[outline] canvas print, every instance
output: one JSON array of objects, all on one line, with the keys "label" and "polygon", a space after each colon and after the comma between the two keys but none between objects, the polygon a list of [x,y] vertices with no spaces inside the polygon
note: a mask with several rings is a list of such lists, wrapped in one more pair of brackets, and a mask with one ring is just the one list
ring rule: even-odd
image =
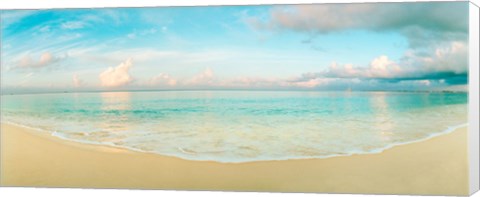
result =
[{"label": "canvas print", "polygon": [[395,194],[465,195],[469,192],[467,147],[468,111],[468,60],[469,2],[426,2],[418,3],[319,4],[119,8],[19,10],[1,10],[1,186],[202,190]]}]

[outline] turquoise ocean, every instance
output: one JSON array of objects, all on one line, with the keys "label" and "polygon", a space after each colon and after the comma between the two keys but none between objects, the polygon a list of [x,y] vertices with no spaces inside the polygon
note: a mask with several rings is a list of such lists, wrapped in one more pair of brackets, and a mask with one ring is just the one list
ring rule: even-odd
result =
[{"label": "turquoise ocean", "polygon": [[222,162],[248,162],[253,161],[321,158],[359,154],[378,153],[394,146],[428,139],[467,125],[468,101],[468,93],[388,92],[329,92],[295,91],[147,91],[145,92],[108,92],[1,95],[1,117],[3,122],[34,128],[39,132],[47,132],[53,136],[68,140],[91,144],[98,144],[125,148],[136,151],[148,152],[191,160],[206,160]]}]

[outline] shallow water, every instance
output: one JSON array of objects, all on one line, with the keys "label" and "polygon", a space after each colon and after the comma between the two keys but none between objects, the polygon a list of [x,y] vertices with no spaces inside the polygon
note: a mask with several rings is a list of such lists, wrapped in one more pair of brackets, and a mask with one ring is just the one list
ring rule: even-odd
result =
[{"label": "shallow water", "polygon": [[243,162],[263,160],[277,160],[311,158],[322,158],[336,156],[379,152],[392,146],[420,140],[449,131],[449,128],[467,124],[467,93],[365,92],[260,91],[158,91],[156,92],[121,92],[9,95],[2,96],[2,120],[50,132],[55,136],[85,143],[103,144],[122,147],[138,151],[151,152],[193,160],[212,160],[222,162]]}]

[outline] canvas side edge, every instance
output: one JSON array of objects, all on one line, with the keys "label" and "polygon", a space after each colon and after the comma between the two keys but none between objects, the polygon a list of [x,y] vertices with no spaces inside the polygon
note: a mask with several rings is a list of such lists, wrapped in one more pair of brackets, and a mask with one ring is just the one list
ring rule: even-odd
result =
[{"label": "canvas side edge", "polygon": [[479,79],[480,75],[479,70],[479,32],[479,22],[480,14],[479,7],[470,2],[469,11],[469,82],[469,128],[468,141],[469,147],[468,151],[469,169],[469,193],[472,194],[478,191],[480,183],[479,168],[480,164],[479,163],[480,158],[479,153],[479,121]]}]

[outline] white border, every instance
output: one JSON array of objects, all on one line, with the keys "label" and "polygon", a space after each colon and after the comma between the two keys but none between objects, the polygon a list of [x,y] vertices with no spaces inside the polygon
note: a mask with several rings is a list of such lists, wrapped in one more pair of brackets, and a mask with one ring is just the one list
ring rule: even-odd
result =
[{"label": "white border", "polygon": [[469,132],[468,136],[469,146],[469,183],[470,195],[479,190],[480,181],[479,170],[479,163],[480,157],[479,148],[479,50],[479,29],[478,27],[480,14],[479,9],[480,8],[470,2],[469,15],[469,66],[470,64],[469,73]]},{"label": "white border", "polygon": [[[84,0],[80,1],[76,0],[0,0],[0,10],[11,9],[34,9],[57,8],[90,8],[113,7],[147,7],[170,6],[191,6],[195,5],[199,6],[212,5],[248,5],[271,4],[331,3],[352,3],[375,2],[423,2],[432,0],[323,0],[235,0],[229,1],[207,0],[196,1],[192,0],[177,1],[173,0],[138,0],[134,1],[128,0]],[[479,91],[479,21],[479,8],[474,6],[470,6],[470,45],[469,99],[469,118],[470,122],[469,133],[469,141],[470,147],[469,151],[470,171],[470,192],[472,193],[479,190]],[[205,192],[152,190],[148,191],[136,190],[106,190],[84,189],[60,189],[38,188],[0,188],[0,194],[3,196],[47,196],[51,197],[58,196],[116,196],[120,197],[129,196],[157,196],[161,195],[172,196],[198,196],[202,197],[211,196],[260,196],[264,197],[271,196],[308,196],[308,194],[294,193],[258,193],[252,192],[248,193],[238,192]],[[322,194],[317,194],[314,196],[325,197],[330,196],[345,197],[360,196],[381,197],[386,195],[378,195]],[[470,0],[473,3],[480,7],[480,0]],[[473,196],[480,197],[480,191]],[[449,1],[447,0],[433,0],[435,1]]]}]

